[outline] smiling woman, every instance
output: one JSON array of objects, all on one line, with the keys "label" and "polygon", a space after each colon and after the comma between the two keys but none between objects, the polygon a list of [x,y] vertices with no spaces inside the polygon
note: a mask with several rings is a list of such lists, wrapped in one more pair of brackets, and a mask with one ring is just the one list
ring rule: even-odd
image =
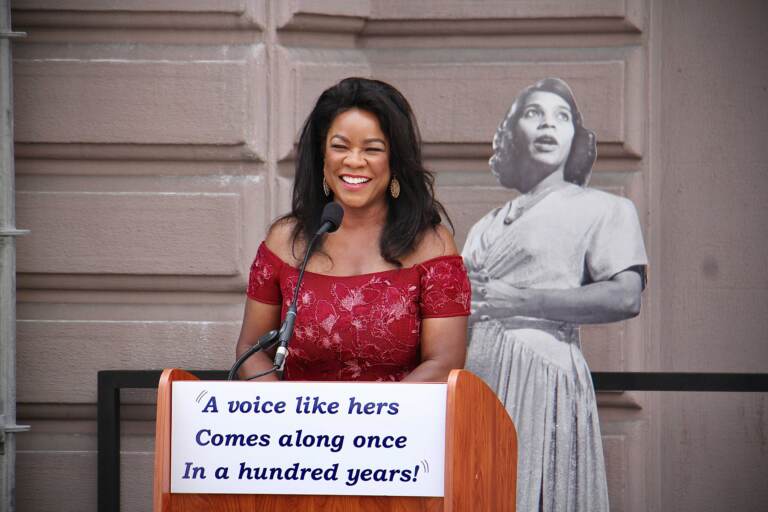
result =
[{"label": "smiling woman", "polygon": [[377,208],[386,209],[386,191],[393,179],[389,166],[389,147],[385,136],[382,132],[376,116],[369,112],[354,108],[338,115],[330,127],[325,150],[324,180],[329,191],[338,203],[347,210],[357,208]]},{"label": "smiling woman", "polygon": [[[451,369],[463,367],[466,348],[466,328],[471,294],[467,274],[450,232],[440,222],[446,211],[434,196],[432,175],[422,166],[419,134],[411,108],[400,92],[387,83],[361,78],[348,78],[323,92],[306,121],[299,140],[291,212],[274,222],[252,265],[243,325],[236,349],[238,356],[249,349],[263,333],[278,327],[285,314],[298,276],[299,257],[319,225],[323,207],[332,200],[344,209],[343,223],[310,258],[300,292],[294,335],[283,377],[295,380],[398,380],[443,381]],[[243,366],[242,376],[253,375],[273,365],[267,354],[259,353]]]}]

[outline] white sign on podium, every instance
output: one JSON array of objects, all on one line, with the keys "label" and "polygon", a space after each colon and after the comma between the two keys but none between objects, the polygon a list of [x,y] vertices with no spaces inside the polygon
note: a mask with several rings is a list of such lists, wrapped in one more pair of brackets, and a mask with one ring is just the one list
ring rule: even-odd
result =
[{"label": "white sign on podium", "polygon": [[172,390],[172,419],[171,493],[278,494],[413,496],[444,496],[445,409],[447,388],[445,384],[278,382],[260,383],[206,381],[175,381]]}]

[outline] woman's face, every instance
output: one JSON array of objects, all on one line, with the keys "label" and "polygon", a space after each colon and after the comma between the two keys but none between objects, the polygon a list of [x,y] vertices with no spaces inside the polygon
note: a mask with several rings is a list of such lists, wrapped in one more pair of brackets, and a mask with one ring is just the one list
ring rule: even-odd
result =
[{"label": "woman's face", "polygon": [[367,208],[373,206],[385,206],[387,192],[391,177],[389,165],[389,142],[382,131],[377,117],[372,113],[358,109],[351,109],[338,115],[329,128],[324,151],[324,176],[335,200],[345,208]]},{"label": "woman's face", "polygon": [[530,95],[523,106],[522,113],[517,125],[517,134],[522,136],[520,142],[532,159],[556,169],[564,165],[569,155],[574,133],[573,115],[567,102],[560,96],[550,92],[536,91]]},{"label": "woman's face", "polygon": [[[497,131],[493,144],[494,154],[489,163],[494,173],[504,186],[521,189],[520,182],[533,177],[533,185],[556,170],[562,169],[569,155],[574,134],[573,114],[567,102],[557,94],[541,91],[536,91],[529,95],[524,104],[520,106],[520,115],[515,126],[510,126],[513,120],[509,117],[504,120]],[[540,164],[533,168],[542,170],[541,176],[531,177],[515,176],[515,172],[531,168],[513,160],[513,158],[526,158],[530,162]],[[513,151],[513,140],[516,151]]]}]

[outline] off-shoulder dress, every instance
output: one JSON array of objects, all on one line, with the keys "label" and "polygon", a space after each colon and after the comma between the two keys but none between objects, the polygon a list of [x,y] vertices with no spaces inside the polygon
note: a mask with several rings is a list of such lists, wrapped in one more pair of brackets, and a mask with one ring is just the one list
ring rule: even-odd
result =
[{"label": "off-shoulder dress", "polygon": [[[437,257],[410,267],[352,276],[335,276],[306,272],[300,288],[296,323],[284,374],[285,380],[400,381],[420,363],[420,328],[422,319],[470,315],[471,289],[461,255]],[[298,277],[298,269],[284,262],[262,242],[251,267],[247,293],[249,298],[262,303],[282,306],[281,319],[286,315]]]}]

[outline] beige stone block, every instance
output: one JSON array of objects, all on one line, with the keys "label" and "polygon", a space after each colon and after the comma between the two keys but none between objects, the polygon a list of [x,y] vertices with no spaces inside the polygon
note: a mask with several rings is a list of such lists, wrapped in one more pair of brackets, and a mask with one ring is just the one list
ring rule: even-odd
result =
[{"label": "beige stone block", "polygon": [[[675,305],[666,324],[680,330],[681,336],[664,348],[665,358],[663,368],[668,371],[715,372],[744,372],[765,373],[768,359],[768,345],[765,340],[768,329],[768,290],[757,285],[743,286],[728,283],[717,287],[694,287],[686,294],[680,293],[680,304]],[[729,258],[737,261],[746,249],[740,248],[730,253]],[[690,260],[696,261],[699,256],[694,254]]]},{"label": "beige stone block", "polygon": [[[16,493],[19,512],[67,511],[78,512],[96,511],[97,507],[97,455],[95,451],[21,451],[17,452],[17,484]],[[152,492],[154,452],[122,452],[120,459],[121,481],[121,511],[125,512],[150,510],[152,506]],[[89,478],[82,477],[90,474]]]},{"label": "beige stone block", "polygon": [[152,509],[152,499],[154,476],[154,451],[148,452],[122,452],[120,461],[121,479],[121,512],[140,511],[146,511]]},{"label": "beige stone block", "polygon": [[234,349],[241,322],[169,321],[142,321],[22,320],[17,323],[17,358],[18,402],[96,403],[97,374],[98,370],[117,369],[153,369],[174,367],[189,369],[228,369],[234,362]]},{"label": "beige stone block", "polygon": [[277,187],[276,212],[276,216],[286,214],[291,211],[292,203],[292,194],[294,181],[291,177],[279,176],[277,180],[276,189]]},{"label": "beige stone block", "polygon": [[[278,28],[291,30],[324,31],[334,27],[341,30],[363,30],[363,34],[411,34],[443,32],[447,33],[482,32],[483,22],[503,23],[508,20],[525,23],[516,25],[519,30],[527,21],[530,31],[557,28],[561,30],[576,27],[581,31],[593,30],[624,31],[641,31],[643,24],[644,0],[578,0],[571,2],[542,2],[533,0],[499,1],[492,2],[431,0],[415,2],[408,0],[370,0],[351,2],[335,0],[320,2],[309,0],[280,1],[277,22]],[[362,23],[352,25],[346,20],[357,19]]]},{"label": "beige stone block", "polygon": [[645,421],[639,418],[639,413],[630,413],[625,410],[617,409],[611,410],[609,415],[603,408],[600,409],[602,438],[610,505],[613,512],[648,510],[648,493],[646,475],[648,459],[648,446],[647,425]]},{"label": "beige stone block", "polygon": [[634,52],[624,55],[616,53],[615,58],[569,62],[556,61],[546,62],[495,61],[477,62],[457,58],[447,62],[402,62],[394,60],[387,53],[374,53],[369,56],[375,77],[391,83],[403,92],[412,105],[421,128],[424,141],[430,143],[478,143],[489,144],[495,130],[520,90],[542,78],[551,76],[565,79],[573,89],[587,126],[595,131],[600,143],[618,145],[620,151],[628,155],[638,155],[642,146],[642,128],[645,120],[641,113],[644,103],[636,98],[642,94],[643,84],[629,79],[642,73],[642,64]]},{"label": "beige stone block", "polygon": [[215,12],[242,13],[253,0],[14,0],[13,5],[14,9],[23,10],[57,10],[80,11],[110,11],[131,12],[144,11],[167,12]]},{"label": "beige stone block", "polygon": [[320,95],[324,90],[345,77],[352,76],[371,77],[371,70],[363,53],[356,50],[316,50],[304,48],[279,48],[278,59],[278,73],[280,86],[277,96],[279,110],[277,154],[280,160],[287,158],[291,153],[300,133],[306,118],[311,111]]},{"label": "beige stone block", "polygon": [[462,52],[436,60],[434,53],[342,50],[313,50],[293,48],[282,52],[280,82],[285,84],[281,98],[280,139],[280,157],[288,157],[290,143],[295,143],[303,123],[322,90],[345,76],[370,76],[390,82],[402,91],[413,107],[425,144],[490,144],[493,133],[519,91],[547,75],[563,78],[572,86],[588,127],[595,131],[603,150],[612,155],[636,157],[642,154],[644,117],[643,82],[643,65],[639,50],[616,50],[613,56],[604,54],[602,59],[579,60],[574,56],[568,57],[574,61],[553,60],[553,55],[531,62],[504,59],[498,61],[495,54],[484,55],[486,62],[477,62],[477,54]]},{"label": "beige stone block", "polygon": [[263,160],[265,140],[257,131],[265,126],[266,112],[264,60],[263,48],[256,47],[250,60],[199,60],[181,61],[102,59],[21,59],[14,64],[15,86],[15,134],[17,142],[40,143],[140,144],[151,145],[166,144],[219,145],[246,146],[247,150]]},{"label": "beige stone block", "polygon": [[605,371],[614,372],[627,370],[625,357],[627,340],[626,322],[617,322],[612,324],[590,325],[581,326],[581,347],[591,371]]},{"label": "beige stone block", "polygon": [[768,505],[768,488],[765,484],[765,476],[768,472],[768,434],[766,430],[766,412],[768,408],[768,396],[764,393],[663,393],[660,411],[661,425],[661,444],[660,476],[662,480],[661,499],[665,510],[765,510]]},{"label": "beige stone block", "polygon": [[[113,169],[93,163],[89,168],[106,176],[28,176],[19,180],[19,188],[44,192],[18,192],[19,225],[34,231],[24,239],[19,255],[22,272],[17,280],[20,288],[43,290],[121,290],[121,293],[157,291],[206,293],[227,291],[241,295],[247,281],[249,267],[271,217],[272,199],[262,169],[253,169],[254,174],[243,175],[175,176],[158,177],[112,175]],[[48,245],[52,239],[62,243],[59,251]],[[159,162],[155,167],[161,172],[169,167]],[[94,265],[107,271],[97,273],[89,268]],[[211,162],[203,163],[210,173]]]},{"label": "beige stone block", "polygon": [[426,19],[453,20],[515,18],[616,18],[621,19],[633,14],[630,6],[639,2],[620,0],[574,0],[566,2],[545,2],[534,0],[490,1],[459,1],[429,0],[417,2],[406,0],[371,0],[371,18],[376,19]]},{"label": "beige stone block", "polygon": [[609,493],[609,501],[611,506],[611,510],[618,512],[628,510],[625,503],[626,492],[626,488],[629,470],[627,458],[626,435],[603,435],[603,445]]},{"label": "beige stone block", "polygon": [[346,0],[327,0],[320,2],[313,0],[288,0],[274,3],[277,8],[276,16],[277,26],[280,29],[315,29],[323,27],[322,18],[326,19],[325,24],[332,23],[338,25],[339,21],[331,18],[358,18],[361,22],[355,25],[356,28],[362,28],[362,19],[370,16],[370,0],[357,0],[353,2]]},{"label": "beige stone block", "polygon": [[18,223],[32,232],[18,244],[18,271],[30,273],[215,275],[226,276],[241,273],[241,242],[240,227],[243,222],[239,195],[232,193],[69,192],[19,192],[17,196]]},{"label": "beige stone block", "polygon": [[499,207],[514,196],[514,192],[500,186],[492,187],[483,187],[479,186],[469,187],[443,186],[437,188],[438,199],[442,202],[455,226],[455,241],[460,252],[470,228],[487,213],[493,209]]},{"label": "beige stone block", "polygon": [[[646,0],[578,0],[571,2],[544,2],[533,0],[489,1],[453,1],[431,0],[420,2],[410,2],[406,0],[371,0],[371,16],[367,20],[363,33],[367,43],[375,40],[377,36],[394,37],[401,36],[412,40],[426,36],[435,36],[458,41],[456,37],[466,35],[475,36],[473,43],[465,42],[460,46],[470,47],[479,42],[486,46],[497,46],[491,40],[498,42],[503,39],[511,40],[527,34],[546,36],[541,39],[551,41],[552,34],[567,35],[563,40],[567,46],[573,34],[609,34],[642,32],[646,23]],[[380,40],[377,44],[387,42]],[[436,48],[442,47],[437,43]]]},{"label": "beige stone block", "polygon": [[97,456],[95,451],[18,451],[16,469],[16,493],[17,511],[22,512],[80,512],[97,511]]},{"label": "beige stone block", "polygon": [[[97,437],[96,408],[92,406],[81,405],[77,406],[58,404],[36,404],[30,417],[30,404],[21,404],[18,414],[20,421],[30,426],[30,430],[16,436],[16,443],[17,451],[22,452],[34,451],[39,452],[61,451],[78,452],[85,452],[97,450]],[[47,416],[51,416],[57,419],[39,419]],[[41,413],[40,409],[48,409]]]},{"label": "beige stone block", "polygon": [[275,198],[268,181],[271,179],[261,175],[252,175],[247,177],[241,191],[242,197],[242,219],[238,218],[229,219],[232,223],[242,230],[243,244],[242,253],[238,256],[240,260],[239,289],[244,291],[246,286],[251,263],[256,254],[259,245],[266,236],[267,230],[274,217],[275,204],[279,204],[279,198]]}]

